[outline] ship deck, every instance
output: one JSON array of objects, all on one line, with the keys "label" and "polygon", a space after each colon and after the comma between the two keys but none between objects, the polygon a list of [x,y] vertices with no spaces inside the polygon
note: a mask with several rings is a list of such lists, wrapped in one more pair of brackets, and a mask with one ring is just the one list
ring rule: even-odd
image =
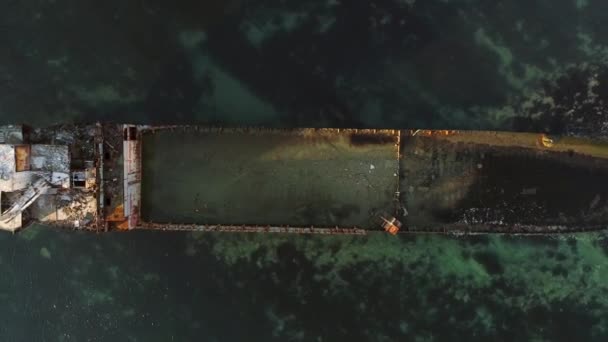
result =
[{"label": "ship deck", "polygon": [[378,214],[394,214],[397,202],[395,195],[399,188],[398,131],[390,130],[244,130],[221,130],[183,127],[176,130],[151,130],[142,134],[142,194],[141,221],[146,222],[185,224],[260,225],[319,227],[346,227],[377,228]]},{"label": "ship deck", "polygon": [[403,135],[401,140],[402,202],[409,211],[406,221],[409,231],[472,231],[518,233],[545,233],[594,229],[600,229],[608,224],[608,148],[606,144],[574,139],[560,139],[549,149],[537,143],[539,135],[515,133],[481,132],[460,132],[449,136],[413,136]]}]

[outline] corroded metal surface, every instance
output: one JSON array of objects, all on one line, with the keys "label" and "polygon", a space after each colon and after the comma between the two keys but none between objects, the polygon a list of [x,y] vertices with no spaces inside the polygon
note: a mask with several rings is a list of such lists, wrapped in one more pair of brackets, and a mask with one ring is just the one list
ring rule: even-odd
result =
[{"label": "corroded metal surface", "polygon": [[[18,126],[12,127],[8,132],[15,137],[17,127],[24,131],[19,134],[22,138],[16,145],[9,143],[15,139],[4,139],[4,143],[0,145],[0,169],[4,171],[0,183],[3,201],[2,228],[19,229],[34,222],[42,222],[46,224],[68,226],[78,229],[87,229],[96,227],[99,222],[96,181],[96,168],[95,147],[96,133],[93,125],[60,125],[52,127],[32,129]],[[13,222],[8,225],[4,224],[9,221]]]},{"label": "corroded metal surface", "polygon": [[124,193],[124,215],[128,221],[127,228],[131,229],[137,227],[140,213],[141,191],[141,133],[139,133],[136,126],[130,125],[123,125],[123,157],[124,177],[123,181]]},{"label": "corroded metal surface", "polygon": [[356,227],[350,228],[344,228],[336,227],[332,228],[326,227],[300,227],[278,226],[254,226],[244,225],[240,226],[232,225],[201,225],[154,223],[141,222],[137,229],[148,229],[168,231],[189,231],[212,232],[266,233],[280,233],[303,234],[338,235],[365,235],[367,231]]},{"label": "corroded metal surface", "polygon": [[98,168],[100,172],[100,202],[100,212],[106,222],[100,222],[100,226],[104,226],[104,229],[112,229],[122,224],[128,228],[128,223],[124,214],[124,179],[125,175],[124,162],[123,129],[123,125],[115,124],[100,124],[99,129],[101,138],[98,142],[99,157],[98,162]]}]

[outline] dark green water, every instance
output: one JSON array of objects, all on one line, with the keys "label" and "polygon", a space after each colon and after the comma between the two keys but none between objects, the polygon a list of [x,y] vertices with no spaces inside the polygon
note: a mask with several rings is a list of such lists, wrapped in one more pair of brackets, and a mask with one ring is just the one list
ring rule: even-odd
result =
[{"label": "dark green water", "polygon": [[[60,0],[39,2],[6,0],[0,7],[0,122],[40,124],[62,121],[112,120],[151,123],[209,123],[226,125],[486,128],[544,130],[554,133],[608,133],[608,67],[608,32],[605,23],[608,3],[600,0],[523,1],[392,0],[364,1],[122,1]],[[164,234],[149,232],[95,235],[36,227],[17,235],[0,235],[0,341],[302,341],[607,340],[608,243],[603,233],[554,238],[413,236],[323,237],[262,235]]]},{"label": "dark green water", "polygon": [[149,232],[95,235],[51,230],[36,227],[16,236],[2,235],[0,240],[3,250],[0,266],[3,278],[0,296],[5,304],[0,310],[4,322],[0,334],[5,341],[45,340],[50,341],[131,341],[246,341],[290,340],[317,341],[372,340],[377,341],[412,340],[529,340],[599,340],[606,336],[608,302],[605,297],[608,274],[608,245],[604,235],[590,234],[553,239],[491,236],[461,239],[438,236],[394,237],[377,233],[368,237],[313,237],[272,235],[172,234]]}]

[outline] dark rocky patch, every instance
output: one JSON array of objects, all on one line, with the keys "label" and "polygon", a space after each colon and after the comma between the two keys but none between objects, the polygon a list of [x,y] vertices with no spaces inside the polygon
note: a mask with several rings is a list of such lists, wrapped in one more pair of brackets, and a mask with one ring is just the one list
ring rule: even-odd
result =
[{"label": "dark rocky patch", "polygon": [[504,270],[502,265],[500,261],[495,253],[487,252],[473,252],[473,258],[478,262],[483,265],[485,269],[489,274],[493,275],[502,274]]}]

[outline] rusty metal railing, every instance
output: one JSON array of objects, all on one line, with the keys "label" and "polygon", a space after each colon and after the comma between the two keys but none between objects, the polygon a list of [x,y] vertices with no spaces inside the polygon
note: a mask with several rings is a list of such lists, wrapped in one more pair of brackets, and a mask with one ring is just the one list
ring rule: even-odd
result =
[{"label": "rusty metal railing", "polygon": [[332,227],[301,227],[279,226],[242,225],[208,225],[160,223],[140,222],[136,229],[171,231],[188,231],[211,232],[232,232],[255,233],[279,233],[302,234],[340,235],[363,235],[368,234],[366,230],[355,227],[350,228]]}]

